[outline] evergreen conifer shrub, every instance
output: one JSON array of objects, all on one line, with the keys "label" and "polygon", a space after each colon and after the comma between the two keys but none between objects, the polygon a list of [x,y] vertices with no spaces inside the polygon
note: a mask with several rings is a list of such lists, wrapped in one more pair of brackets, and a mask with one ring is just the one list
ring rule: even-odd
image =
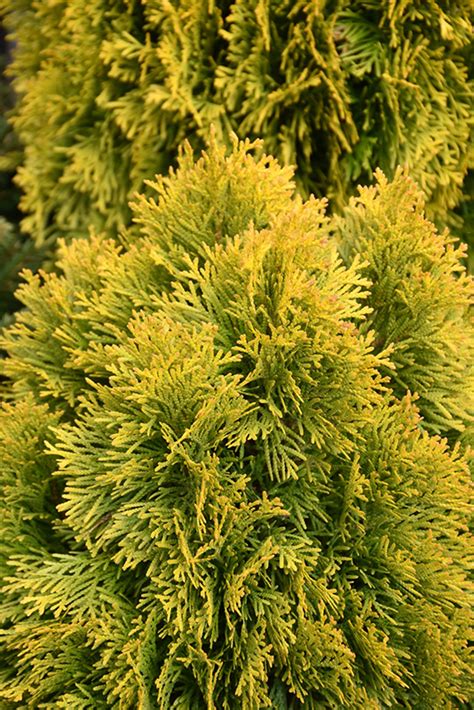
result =
[{"label": "evergreen conifer shrub", "polygon": [[[396,341],[389,326],[382,331],[378,314],[389,306],[381,298],[391,294],[386,262],[378,256],[377,225],[382,222],[391,251],[407,253],[406,282],[392,308],[403,309],[403,297],[419,286],[422,300],[429,286],[453,299],[451,313],[428,324],[435,342],[443,328],[459,327],[468,297],[468,281],[456,278],[452,245],[433,234],[433,246],[424,243],[429,228],[405,176],[363,193],[337,224],[326,216],[324,200],[294,198],[290,172],[269,158],[254,159],[242,143],[228,156],[216,145],[194,165],[191,150],[183,154],[178,171],[149,185],[155,196],[138,198],[133,211],[141,233],[122,233],[121,243],[100,236],[61,245],[60,274],[30,274],[18,294],[25,306],[2,339],[9,356],[2,366],[12,385],[0,417],[1,537],[2,621],[0,656],[0,697],[5,706],[249,710],[260,708],[459,708],[471,698],[468,652],[471,588],[466,576],[469,553],[470,478],[461,452],[428,429],[440,419],[422,418],[408,390],[408,348],[424,349],[420,339]],[[439,358],[426,372],[440,390],[447,384],[444,355],[426,347],[423,357]],[[347,247],[349,232],[353,241],[374,237],[369,258],[364,262]],[[457,336],[452,345],[468,370],[465,352]]]},{"label": "evergreen conifer shrub", "polygon": [[198,151],[208,139],[211,124],[226,139],[230,128],[242,138],[263,138],[266,150],[285,164],[297,164],[296,179],[301,193],[327,196],[339,209],[359,181],[367,182],[377,166],[391,178],[398,164],[407,165],[425,193],[430,216],[442,223],[454,219],[453,210],[463,198],[463,179],[472,163],[472,81],[468,73],[472,31],[471,0],[418,0],[408,3],[403,0],[243,0],[210,2],[202,0],[59,0],[55,1],[1,0],[0,5],[16,43],[13,77],[19,100],[13,125],[25,148],[17,179],[23,190],[24,229],[39,241],[87,233],[89,226],[112,233],[130,219],[128,200],[150,174],[165,173],[175,161],[178,147],[186,137]]},{"label": "evergreen conifer shrub", "polygon": [[380,170],[375,172],[376,185],[359,189],[359,196],[351,199],[341,218],[334,218],[339,248],[347,264],[362,255],[365,261],[362,273],[371,281],[370,294],[367,303],[372,309],[363,327],[374,331],[376,351],[391,346],[391,363],[396,366],[395,371],[387,370],[394,393],[401,398],[408,390],[419,395],[417,404],[424,418],[424,426],[446,436],[464,431],[466,424],[472,432],[474,405],[474,382],[472,378],[472,334],[465,324],[471,322],[470,309],[473,293],[472,281],[463,267],[467,245],[461,245],[447,233],[439,234],[432,223],[425,218],[423,195],[411,179],[399,170],[391,184]]}]

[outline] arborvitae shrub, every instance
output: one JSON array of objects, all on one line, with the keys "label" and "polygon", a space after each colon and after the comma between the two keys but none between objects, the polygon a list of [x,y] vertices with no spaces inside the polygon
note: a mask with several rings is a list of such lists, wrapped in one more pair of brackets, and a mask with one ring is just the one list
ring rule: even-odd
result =
[{"label": "arborvitae shrub", "polygon": [[381,171],[376,171],[376,186],[359,189],[359,197],[351,199],[341,218],[335,220],[339,247],[347,263],[362,255],[366,263],[362,272],[371,282],[368,304],[372,309],[365,322],[364,329],[374,330],[376,351],[392,346],[391,363],[396,366],[395,372],[389,371],[392,389],[399,398],[408,390],[419,394],[418,406],[424,418],[424,425],[438,433],[461,432],[467,422],[472,425],[474,412],[474,382],[472,378],[472,332],[465,325],[471,322],[470,315],[474,286],[464,267],[465,245],[460,246],[447,232],[439,234],[432,223],[425,218],[423,196],[411,179],[399,170],[390,185]]},{"label": "arborvitae shrub", "polygon": [[468,76],[469,50],[472,34],[471,1],[342,0],[329,2],[321,0],[215,0],[133,0],[59,0],[52,2],[0,0],[0,4],[16,43],[13,73],[19,99],[14,126],[24,145],[24,159],[17,179],[23,190],[24,228],[38,240],[86,233],[90,225],[113,232],[130,218],[127,201],[149,175],[165,171],[175,162],[178,145],[187,137],[196,149],[203,147],[212,123],[224,138],[232,128],[242,138],[262,137],[267,151],[285,164],[297,164],[296,180],[301,192],[328,196],[334,205],[341,206],[358,181],[367,182],[377,166],[391,178],[397,164],[407,165],[426,195],[429,214],[443,224],[462,197],[464,175],[472,163],[472,82]]},{"label": "arborvitae shrub", "polygon": [[[453,323],[460,319],[468,284],[455,281],[452,248],[435,235],[433,248],[425,246],[427,225],[405,177],[368,192],[350,208],[342,226],[327,219],[323,201],[292,198],[291,174],[270,159],[254,160],[242,144],[228,158],[216,146],[194,166],[191,154],[183,156],[180,171],[153,184],[155,199],[139,198],[133,210],[143,235],[124,234],[120,244],[99,236],[61,246],[60,274],[30,276],[18,295],[26,306],[2,342],[10,354],[2,369],[11,379],[10,401],[0,417],[0,466],[4,503],[1,509],[2,637],[0,671],[0,697],[6,706],[247,710],[262,708],[456,708],[470,700],[467,640],[470,626],[467,570],[470,542],[467,530],[470,489],[466,461],[441,438],[429,432],[417,408],[405,388],[407,348],[424,346],[416,339],[389,354],[391,330],[381,331],[377,317],[379,285],[366,279],[378,269],[376,239],[368,263],[348,255],[344,266],[331,233],[357,238],[364,219],[370,236],[376,215],[394,252],[398,245],[416,265],[406,273],[410,284],[422,272],[453,298]],[[448,365],[442,353],[427,353],[438,360],[442,389]],[[452,327],[448,318],[431,322],[433,331]],[[405,238],[406,223],[412,223],[412,241]],[[457,338],[458,358],[466,356]]]}]

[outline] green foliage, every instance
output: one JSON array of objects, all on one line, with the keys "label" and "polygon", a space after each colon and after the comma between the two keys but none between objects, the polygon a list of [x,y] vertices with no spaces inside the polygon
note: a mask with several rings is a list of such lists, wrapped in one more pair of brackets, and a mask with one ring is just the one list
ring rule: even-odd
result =
[{"label": "green foliage", "polygon": [[37,3],[30,0],[1,0],[0,5],[17,43],[13,71],[19,102],[13,124],[26,149],[17,180],[23,189],[24,228],[38,241],[85,234],[90,226],[111,233],[131,220],[127,202],[148,175],[165,172],[174,163],[181,140],[188,138],[195,149],[202,148],[213,124],[219,136],[228,139],[230,128],[242,138],[262,137],[266,150],[285,164],[297,164],[296,182],[302,194],[327,195],[339,209],[360,179],[367,182],[378,165],[391,178],[397,164],[407,165],[425,193],[430,217],[443,224],[460,218],[452,212],[463,196],[463,179],[472,161],[472,82],[467,73],[472,34],[470,0],[419,0],[407,3],[403,0],[238,0],[234,2],[199,0],[61,0]]},{"label": "green foliage", "polygon": [[[7,707],[212,709],[301,708],[457,708],[472,697],[468,661],[471,587],[465,576],[472,544],[468,533],[470,482],[466,461],[442,439],[427,430],[407,392],[406,350],[395,347],[390,365],[391,330],[383,331],[388,348],[383,348],[375,294],[386,279],[370,282],[379,242],[375,239],[368,264],[350,256],[344,266],[333,231],[362,240],[357,230],[366,219],[369,236],[382,216],[387,242],[413,259],[410,285],[419,269],[438,275],[436,290],[454,298],[454,312],[464,300],[465,282],[453,287],[455,251],[440,236],[425,244],[429,227],[404,176],[362,194],[361,205],[351,204],[343,223],[326,218],[324,200],[292,198],[289,172],[268,158],[252,159],[248,145],[238,145],[229,157],[216,145],[194,166],[190,150],[182,156],[179,171],[148,186],[155,197],[140,197],[133,208],[137,226],[118,241],[101,236],[61,245],[59,274],[30,275],[18,294],[25,306],[2,339],[9,356],[2,369],[11,379],[10,401],[0,416],[0,474],[6,502],[1,511],[2,625],[0,655],[0,698]],[[445,386],[446,361],[440,358],[438,388]],[[429,324],[433,332],[452,325],[439,319]]]},{"label": "green foliage", "polygon": [[472,44],[472,4],[468,2],[424,2],[375,2],[371,0],[357,0],[341,13],[342,64],[350,76],[351,93],[357,97],[357,124],[363,131],[350,159],[352,177],[357,178],[360,173],[366,180],[367,172],[379,167],[388,175],[393,176],[397,164],[407,166],[427,197],[430,216],[445,223],[447,211],[461,201],[462,183],[468,167],[473,165],[472,130],[473,125],[472,100],[472,82],[468,75],[469,59],[465,52]]},{"label": "green foliage", "polygon": [[383,349],[392,344],[391,361],[397,368],[389,373],[393,390],[399,398],[408,390],[419,394],[418,405],[428,428],[444,435],[451,429],[462,431],[466,422],[474,422],[474,365],[472,357],[472,338],[470,308],[474,294],[472,281],[466,274],[462,263],[465,252],[448,233],[438,234],[433,224],[425,218],[423,197],[413,182],[399,170],[391,184],[378,170],[376,187],[359,188],[360,197],[352,198],[342,217],[335,220],[340,249],[348,263],[362,254],[366,262],[363,273],[371,282],[371,293],[368,303],[373,310],[366,322],[366,328],[376,333],[375,349]]}]

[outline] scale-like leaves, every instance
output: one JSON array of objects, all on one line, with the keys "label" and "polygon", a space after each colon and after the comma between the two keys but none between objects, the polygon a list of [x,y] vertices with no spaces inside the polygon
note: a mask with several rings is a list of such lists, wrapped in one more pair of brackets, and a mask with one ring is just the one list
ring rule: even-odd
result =
[{"label": "scale-like leaves", "polygon": [[[229,157],[215,144],[196,165],[184,154],[179,169],[157,187],[158,199],[139,198],[134,208],[137,225],[121,237],[121,246],[101,236],[61,246],[60,273],[28,277],[19,294],[26,307],[1,339],[8,356],[1,366],[11,383],[0,419],[0,480],[6,503],[1,518],[0,702],[28,707],[95,707],[183,709],[327,708],[434,707],[467,703],[470,696],[468,654],[471,585],[466,577],[473,545],[469,536],[470,480],[466,460],[428,429],[398,378],[399,352],[389,329],[380,343],[380,309],[397,305],[375,302],[378,222],[383,224],[386,246],[415,269],[425,265],[461,327],[466,284],[453,250],[415,210],[401,178],[363,193],[362,205],[350,204],[344,222],[327,219],[324,202],[291,197],[290,175],[272,160],[250,158],[248,145],[238,145]],[[359,240],[375,236],[364,263],[351,255]],[[345,266],[332,230],[344,235]],[[439,388],[444,386],[448,363],[441,359]],[[446,322],[432,321],[433,340]],[[459,349],[459,362],[466,362],[467,351]]]},{"label": "scale-like leaves", "polygon": [[195,149],[203,148],[213,125],[220,139],[228,141],[231,129],[242,138],[263,138],[266,151],[286,165],[297,164],[296,181],[302,194],[325,195],[339,208],[360,180],[369,181],[376,166],[392,177],[397,164],[408,165],[426,194],[430,216],[442,223],[459,220],[452,211],[463,198],[463,180],[472,163],[472,81],[468,74],[472,29],[471,1],[339,0],[335,2],[299,0],[172,0],[71,0],[37,5],[29,0],[1,0],[0,6],[15,40],[12,74],[19,99],[12,121],[25,150],[17,178],[23,190],[24,228],[39,242],[86,234],[90,226],[115,234],[117,228],[131,220],[127,201],[154,173],[165,173],[176,160],[178,147],[186,137]]}]

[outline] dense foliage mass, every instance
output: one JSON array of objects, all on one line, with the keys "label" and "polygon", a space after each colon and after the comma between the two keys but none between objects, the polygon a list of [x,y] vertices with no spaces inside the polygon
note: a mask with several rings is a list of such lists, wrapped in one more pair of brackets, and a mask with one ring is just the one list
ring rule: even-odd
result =
[{"label": "dense foliage mass", "polygon": [[359,189],[359,197],[351,199],[341,219],[335,219],[339,248],[348,264],[360,255],[365,261],[362,273],[371,281],[370,295],[367,302],[373,311],[366,318],[364,328],[376,332],[376,350],[392,345],[391,361],[397,368],[390,373],[392,390],[400,398],[409,390],[419,395],[418,405],[428,429],[444,435],[462,431],[467,422],[472,433],[473,389],[469,366],[472,361],[472,334],[465,324],[471,322],[470,309],[473,294],[472,283],[464,268],[465,245],[461,246],[446,233],[439,234],[432,223],[425,218],[423,196],[412,180],[399,171],[390,185],[381,171],[376,171],[377,186]]},{"label": "dense foliage mass", "polygon": [[90,225],[113,232],[130,219],[128,200],[150,174],[165,172],[176,159],[177,148],[185,137],[199,150],[208,137],[211,123],[225,139],[230,128],[242,138],[262,137],[267,151],[285,164],[297,164],[296,180],[302,193],[328,196],[334,205],[341,206],[359,181],[368,181],[377,166],[391,178],[397,165],[407,165],[425,194],[430,217],[446,224],[463,195],[463,180],[472,161],[472,82],[468,74],[472,29],[470,0],[418,0],[408,3],[403,0],[235,0],[165,0],[54,0],[0,0],[0,4],[16,43],[13,73],[19,99],[14,126],[24,146],[24,159],[17,179],[24,191],[25,230],[39,240],[86,233]]},{"label": "dense foliage mass", "polygon": [[[458,707],[470,699],[468,655],[470,587],[465,575],[471,543],[467,528],[470,492],[466,460],[431,430],[444,432],[469,420],[468,386],[453,408],[450,387],[460,387],[456,369],[451,383],[446,377],[445,333],[452,329],[451,355],[469,377],[465,346],[472,333],[466,314],[470,288],[448,239],[433,233],[412,184],[400,173],[391,185],[380,174],[377,187],[364,191],[337,222],[325,217],[325,201],[293,199],[290,173],[268,158],[254,159],[242,144],[228,157],[215,145],[195,166],[190,152],[182,157],[179,172],[150,185],[155,199],[140,197],[133,210],[142,234],[124,233],[120,243],[100,236],[61,245],[60,275],[31,275],[18,294],[26,307],[4,337],[11,391],[0,418],[0,475],[6,503],[1,508],[2,645],[0,651],[0,698],[7,704],[33,707],[207,709],[435,708]],[[408,334],[410,317],[415,325],[424,299],[438,298],[444,311],[427,322],[427,332]],[[389,252],[406,264],[403,285],[390,271]],[[406,388],[420,388],[423,420]],[[417,368],[410,360],[419,349],[425,367]],[[357,253],[362,240],[369,258],[362,263]],[[399,338],[389,314],[400,313]],[[439,394],[435,407],[427,389]]]}]

